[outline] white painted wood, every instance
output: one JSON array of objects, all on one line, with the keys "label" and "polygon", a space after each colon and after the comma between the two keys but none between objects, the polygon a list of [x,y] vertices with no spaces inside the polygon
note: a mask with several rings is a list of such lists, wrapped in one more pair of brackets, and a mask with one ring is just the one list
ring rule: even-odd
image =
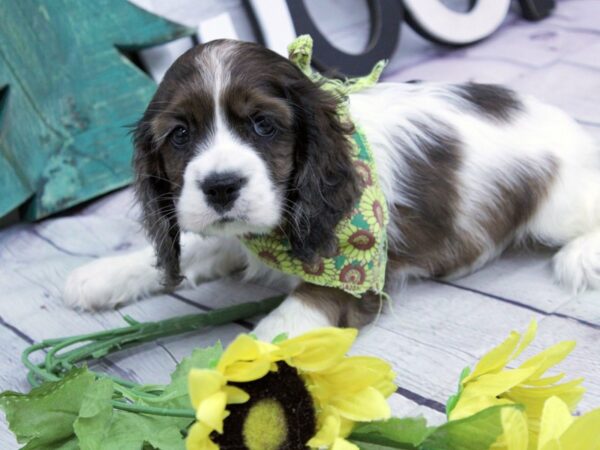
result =
[{"label": "white painted wood", "polygon": [[414,65],[401,66],[396,69],[391,68],[385,73],[384,78],[401,81],[418,80],[459,82],[470,81],[488,83],[508,84],[514,79],[524,75],[530,70],[512,62],[495,60],[484,63],[480,60],[463,58],[459,55],[450,54],[442,58],[432,56],[415,61]]},{"label": "white painted wood", "polygon": [[[600,101],[600,77],[598,72],[592,67],[575,65],[571,63],[557,62],[552,66],[552,70],[543,70],[535,71],[515,82],[513,86],[523,91],[537,96],[567,111],[577,119],[586,123],[600,124],[600,119],[598,115],[598,105]],[[575,82],[569,80],[577,80]]]},{"label": "white painted wood", "polygon": [[452,284],[478,290],[508,299],[520,302],[526,305],[548,312],[552,312],[572,299],[575,295],[561,287],[554,282],[550,264],[554,251],[539,249],[535,251],[515,250],[506,252],[504,256],[483,269],[468,276],[457,280],[453,280]]},{"label": "white painted wood", "polygon": [[422,396],[444,403],[449,395],[455,390],[457,377],[464,367],[469,365],[507,335],[511,328],[524,328],[532,317],[541,317],[505,304],[491,300],[480,295],[429,282],[424,282],[410,286],[394,296],[393,310],[380,317],[378,321],[360,336],[353,351],[357,353],[373,354],[390,360],[396,371],[398,385]]},{"label": "white painted wood", "polygon": [[139,220],[140,214],[140,209],[135,200],[133,190],[130,186],[104,196],[82,207],[76,216],[100,215],[104,217],[124,217],[135,221]]},{"label": "white painted wood", "polygon": [[[82,313],[67,309],[63,305],[60,299],[60,290],[59,285],[63,278],[55,268],[58,263],[56,259],[49,259],[50,264],[33,273],[25,273],[23,269],[3,271],[0,277],[3,284],[10,284],[15,289],[3,295],[3,300],[0,304],[0,314],[4,320],[13,324],[18,324],[19,329],[37,341],[46,338],[80,334],[126,325],[118,312]],[[149,353],[143,356],[136,352],[119,366],[125,370],[136,380],[145,380],[147,376],[156,374],[156,367],[173,368],[174,364],[165,351]]]},{"label": "white painted wood", "polygon": [[418,404],[398,394],[393,394],[389,399],[393,415],[397,417],[412,417],[423,416],[430,426],[439,425],[445,422],[446,418],[444,414],[426,407]]},{"label": "white painted wood", "polygon": [[600,361],[599,330],[568,319],[543,315],[480,295],[426,282],[413,285],[396,295],[392,313],[384,315],[371,327],[361,335],[353,352],[372,354],[391,360],[398,375],[397,381],[400,386],[428,398],[444,403],[455,388],[457,377],[463,367],[474,364],[485,353],[504,339],[512,329],[524,330],[531,319],[537,319],[540,324],[539,339],[526,355],[558,341],[575,339],[580,343],[572,357],[557,367],[574,376],[586,376],[588,392],[582,404],[582,410],[588,410],[600,403]]},{"label": "white painted wood", "polygon": [[2,361],[2,370],[0,373],[0,391],[8,389],[21,391],[28,388],[27,383],[23,376],[23,367],[20,360],[21,353],[29,344],[28,342],[7,328],[0,326],[0,341],[3,345],[0,345],[0,361]]},{"label": "white painted wood", "polygon": [[19,446],[13,434],[9,431],[4,418],[4,414],[0,413],[0,447],[9,450],[14,449],[18,449]]},{"label": "white painted wood", "polygon": [[598,325],[600,328],[600,293],[591,291],[576,296],[556,310],[556,313],[565,315]]},{"label": "white painted wood", "polygon": [[[491,36],[484,45],[468,47],[462,50],[466,58],[480,59],[482,62],[498,60],[505,60],[533,68],[546,68],[551,64],[571,53],[585,47],[595,41],[595,36],[586,34],[582,35],[574,31],[566,30],[549,25],[545,22],[540,22],[534,28],[528,23],[520,22],[503,29],[501,33]],[[558,15],[562,8],[559,3]]]},{"label": "white painted wood", "polygon": [[597,20],[600,15],[600,2],[597,0],[562,0],[558,2],[556,13],[544,21],[549,24],[557,27],[575,31],[582,33],[592,33],[600,31],[600,21]]},{"label": "white painted wood", "polygon": [[[564,61],[580,65],[586,66],[600,70],[600,42],[596,42],[592,44],[587,46],[586,46],[575,52],[568,55],[564,58]],[[594,55],[597,57],[589,57]]]}]

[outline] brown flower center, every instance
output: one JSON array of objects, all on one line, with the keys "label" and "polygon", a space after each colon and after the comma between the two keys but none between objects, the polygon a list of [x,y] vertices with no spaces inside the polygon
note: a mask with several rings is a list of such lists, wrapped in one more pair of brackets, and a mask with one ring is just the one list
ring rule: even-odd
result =
[{"label": "brown flower center", "polygon": [[261,379],[245,383],[229,383],[244,390],[251,397],[246,403],[228,405],[227,410],[231,413],[224,421],[223,434],[211,433],[211,440],[217,444],[224,450],[308,450],[306,443],[316,434],[316,421],[314,403],[296,369],[282,362],[278,362],[278,371],[269,373]]}]

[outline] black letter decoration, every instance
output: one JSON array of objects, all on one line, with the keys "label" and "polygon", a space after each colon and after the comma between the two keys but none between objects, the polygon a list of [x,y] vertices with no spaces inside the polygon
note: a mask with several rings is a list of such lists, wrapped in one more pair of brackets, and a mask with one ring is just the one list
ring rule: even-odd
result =
[{"label": "black letter decoration", "polygon": [[520,2],[523,17],[528,20],[533,21],[538,21],[545,18],[550,15],[554,8],[556,4],[556,0],[519,0]]},{"label": "black letter decoration", "polygon": [[362,53],[356,54],[346,53],[332,45],[316,26],[310,16],[302,0],[286,0],[297,34],[309,34],[313,37],[314,46],[313,61],[315,66],[320,70],[333,69],[349,76],[358,76],[367,74],[375,63],[382,59],[389,59],[393,54],[398,43],[400,26],[403,16],[402,4],[397,0],[367,0],[370,14],[370,30],[368,43],[366,48]]},{"label": "black letter decoration", "polygon": [[[468,0],[468,9],[463,12],[452,9],[439,0],[366,0],[370,15],[370,30],[368,44],[363,52],[356,54],[349,54],[334,46],[321,32],[315,24],[306,7],[303,0],[269,0],[268,6],[261,2],[267,0],[243,0],[243,4],[259,42],[280,53],[285,55],[287,43],[296,35],[310,34],[314,40],[313,63],[321,71],[331,70],[345,76],[358,76],[366,74],[378,60],[391,58],[400,40],[400,29],[404,15],[408,24],[419,34],[429,40],[443,45],[456,46],[470,45],[488,37],[495,32],[505,19],[511,4],[511,0]],[[519,0],[524,18],[534,21],[540,20],[548,16],[555,6],[555,0]]]}]

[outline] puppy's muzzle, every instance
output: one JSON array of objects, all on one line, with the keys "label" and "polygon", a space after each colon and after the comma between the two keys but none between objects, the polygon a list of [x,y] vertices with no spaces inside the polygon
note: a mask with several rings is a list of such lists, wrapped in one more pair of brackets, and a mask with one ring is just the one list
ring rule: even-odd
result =
[{"label": "puppy's muzzle", "polygon": [[223,172],[221,173],[213,173],[208,176],[202,181],[198,183],[200,188],[204,194],[208,204],[217,212],[222,214],[232,209],[240,194],[241,189],[246,185],[248,180],[244,177],[234,172]]}]

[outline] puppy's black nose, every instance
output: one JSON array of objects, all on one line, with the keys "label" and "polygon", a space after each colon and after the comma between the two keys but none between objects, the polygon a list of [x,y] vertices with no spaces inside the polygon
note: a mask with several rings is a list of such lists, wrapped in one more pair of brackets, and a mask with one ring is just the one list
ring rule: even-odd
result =
[{"label": "puppy's black nose", "polygon": [[221,173],[212,173],[201,182],[199,182],[199,186],[205,195],[207,201],[217,212],[222,213],[229,211],[233,206],[240,193],[241,188],[247,183],[247,179],[234,172],[225,172]]}]

